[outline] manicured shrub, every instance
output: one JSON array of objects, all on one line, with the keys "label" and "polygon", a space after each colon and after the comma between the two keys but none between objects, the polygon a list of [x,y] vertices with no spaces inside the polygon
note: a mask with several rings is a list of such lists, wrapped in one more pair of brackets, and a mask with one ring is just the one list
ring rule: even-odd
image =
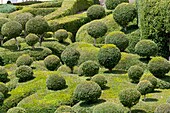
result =
[{"label": "manicured shrub", "polygon": [[19,78],[20,83],[21,82],[24,82],[29,80],[33,78],[33,71],[31,67],[25,65],[21,65],[23,66],[18,67],[15,72],[15,76],[18,78]]},{"label": "manicured shrub", "polygon": [[105,4],[107,9],[111,10],[115,9],[118,4],[125,2],[130,2],[127,0],[105,0]]},{"label": "manicured shrub", "polygon": [[153,91],[155,87],[156,89],[157,82],[157,78],[155,77],[151,74],[144,74],[142,78],[141,77],[141,81],[144,80],[148,80],[153,86]]},{"label": "manicured shrub", "polygon": [[124,89],[126,90],[122,90],[119,95],[119,99],[121,103],[122,103],[124,107],[128,107],[130,110],[131,112],[131,107],[132,107],[138,103],[141,95],[139,91],[136,89]]},{"label": "manicured shrub", "polygon": [[104,89],[106,87],[107,81],[104,75],[102,75],[98,74],[98,75],[93,76],[91,80],[96,83],[102,88],[100,89]]},{"label": "manicured shrub", "polygon": [[148,68],[151,73],[156,77],[161,77],[159,78],[166,76],[164,75],[170,71],[170,64],[165,58],[161,57],[155,57],[151,59],[148,64]]},{"label": "manicured shrub", "polygon": [[118,105],[114,103],[109,102],[105,102],[105,103],[100,104],[94,107],[93,112],[94,113],[124,113],[124,112],[121,106]]},{"label": "manicured shrub", "polygon": [[110,33],[106,36],[105,41],[105,43],[108,44],[114,44],[121,50],[119,51],[123,51],[128,47],[129,41],[127,37],[126,39],[126,36],[123,32],[117,31],[115,31]]},{"label": "manicured shrub", "polygon": [[49,75],[46,81],[46,85],[49,90],[60,90],[66,87],[66,83],[65,79],[61,76],[57,75]]},{"label": "manicured shrub", "polygon": [[60,60],[57,56],[53,55],[51,55],[47,56],[44,60],[44,63],[47,69],[53,71],[58,68],[60,64]]},{"label": "manicured shrub", "polygon": [[61,106],[58,108],[57,109],[54,113],[77,113],[69,106]]},{"label": "manicured shrub", "polygon": [[169,113],[170,111],[170,104],[166,103],[167,104],[162,104],[156,107],[155,111],[153,112],[156,113]]},{"label": "manicured shrub", "polygon": [[3,82],[4,83],[8,81],[8,77],[7,79],[8,75],[8,74],[4,67],[1,67],[0,65],[0,82]]},{"label": "manicured shrub", "polygon": [[138,55],[148,57],[146,58],[150,58],[150,56],[154,56],[157,55],[158,49],[158,47],[156,43],[150,40],[145,40],[147,39],[143,40],[142,40],[137,43],[135,47],[135,51]]},{"label": "manicured shrub", "polygon": [[[8,22],[9,22],[9,19],[6,18],[3,18],[3,17],[0,18],[0,32],[1,32],[1,29],[3,25]],[[1,33],[0,34],[1,34]]]},{"label": "manicured shrub", "polygon": [[81,70],[82,68],[82,75],[89,76],[91,76],[89,77],[93,76],[99,72],[99,66],[96,62],[92,61],[88,60],[90,61],[87,61],[81,64],[82,65]]},{"label": "manicured shrub", "polygon": [[16,59],[16,64],[18,67],[22,65],[25,65],[30,66],[33,62],[33,58],[32,58],[27,54],[23,54],[22,56],[18,57],[17,61]]},{"label": "manicured shrub", "polygon": [[94,38],[94,45],[96,45],[96,39],[105,35],[107,31],[108,28],[107,28],[106,24],[98,20],[94,20],[94,21],[90,23],[87,29],[88,34]]},{"label": "manicured shrub", "polygon": [[69,67],[70,67],[71,71],[72,74],[73,72],[73,67],[78,64],[78,60],[80,56],[80,53],[75,49],[71,48],[67,48],[62,52],[61,57],[62,61]]},{"label": "manicured shrub", "polygon": [[7,112],[8,113],[26,113],[26,110],[24,108],[18,107],[12,107],[14,108],[10,108]]},{"label": "manicured shrub", "polygon": [[135,66],[131,66],[128,70],[128,76],[132,83],[138,83],[140,79],[144,72],[143,68],[137,65],[133,65]]},{"label": "manicured shrub", "polygon": [[136,6],[134,4],[126,3],[122,3],[118,5],[113,12],[113,17],[116,22],[121,26],[123,27],[126,32],[126,28],[129,22],[133,21],[134,19],[137,15]]},{"label": "manicured shrub", "polygon": [[74,94],[73,94],[76,99],[88,102],[90,102],[90,103],[95,101],[100,97],[102,92],[101,93],[101,89],[100,86],[96,83],[91,81],[87,81],[82,83],[81,83],[78,85],[77,86],[74,92]]},{"label": "manicured shrub", "polygon": [[8,88],[7,87],[4,83],[0,82],[0,92],[4,94],[4,96],[6,96],[8,92]]},{"label": "manicured shrub", "polygon": [[87,16],[92,20],[96,19],[100,19],[105,16],[105,11],[104,7],[103,7],[100,5],[93,5],[89,7],[87,11]]},{"label": "manicured shrub", "polygon": [[10,13],[16,10],[16,7],[14,5],[10,4],[1,4],[0,9],[0,13]]},{"label": "manicured shrub", "polygon": [[54,34],[54,38],[57,38],[59,42],[63,42],[68,36],[68,32],[67,31],[63,29],[61,29],[57,30]]},{"label": "manicured shrub", "polygon": [[3,93],[1,91],[0,93],[0,107],[2,105],[5,98]]},{"label": "manicured shrub", "polygon": [[25,38],[26,43],[30,46],[31,46],[33,50],[35,49],[34,45],[39,41],[39,37],[35,34],[29,33],[31,34],[28,34]]},{"label": "manicured shrub", "polygon": [[153,86],[148,80],[142,80],[144,81],[140,81],[137,86],[137,90],[142,94],[140,95],[144,95],[144,102],[146,99],[146,94],[151,93],[152,92],[154,87]]},{"label": "manicured shrub", "polygon": [[104,67],[109,69],[110,73],[112,71],[112,67],[113,69],[118,63],[121,57],[121,55],[120,51],[115,45],[111,44],[107,44],[103,46],[102,46],[99,51],[98,56],[98,60],[100,64],[100,65],[104,66]]}]

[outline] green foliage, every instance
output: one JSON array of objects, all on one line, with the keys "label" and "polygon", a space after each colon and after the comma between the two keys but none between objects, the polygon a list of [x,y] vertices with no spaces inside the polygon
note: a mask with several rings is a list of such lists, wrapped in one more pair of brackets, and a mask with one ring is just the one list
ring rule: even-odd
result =
[{"label": "green foliage", "polygon": [[147,39],[143,40],[142,40],[137,43],[135,47],[135,51],[138,55],[143,56],[144,56],[148,57],[157,55],[158,49],[158,47],[156,43],[150,40],[145,40]]},{"label": "green foliage", "polygon": [[65,112],[72,113],[77,113],[69,106],[61,106],[58,108],[57,109],[54,113],[67,113]]},{"label": "green foliage", "polygon": [[44,60],[44,63],[47,69],[53,71],[58,68],[60,64],[60,60],[57,56],[53,55],[51,55],[47,56]]},{"label": "green foliage", "polygon": [[93,102],[97,100],[101,95],[102,91],[101,93],[101,89],[100,86],[96,83],[91,81],[88,81],[81,83],[78,85],[77,86],[73,94],[76,99],[88,102]]},{"label": "green foliage", "polygon": [[25,40],[28,45],[33,47],[34,50],[34,45],[39,41],[39,37],[35,34],[29,33],[31,34],[28,34],[25,38]]},{"label": "green foliage", "polygon": [[106,12],[105,11],[104,7],[103,7],[100,5],[93,5],[89,7],[87,11],[87,15],[91,20],[100,19],[104,17]]},{"label": "green foliage", "polygon": [[144,72],[144,69],[141,67],[137,65],[133,65],[135,66],[131,66],[128,70],[128,76],[132,83],[138,83],[140,79]]},{"label": "green foliage", "polygon": [[119,95],[119,99],[120,101],[123,105],[125,107],[131,108],[132,107],[138,103],[141,95],[139,91],[136,89],[124,89],[126,90],[122,90]]},{"label": "green foliage", "polygon": [[107,9],[111,10],[115,9],[117,5],[122,3],[125,2],[130,2],[127,0],[107,0],[105,1],[106,7]]},{"label": "green foliage", "polygon": [[105,41],[106,44],[113,44],[117,46],[120,50],[120,51],[124,51],[128,46],[129,42],[129,40],[123,32],[117,31],[113,31],[115,32],[111,32],[106,36]]},{"label": "green foliage", "polygon": [[6,97],[8,93],[8,89],[6,85],[4,83],[0,82],[0,92],[3,93],[4,96]]},{"label": "green foliage", "polygon": [[6,23],[2,26],[1,31],[2,35],[7,36],[9,39],[14,38],[15,38],[21,34],[22,30],[22,25],[19,23],[15,21],[10,21]]},{"label": "green foliage", "polygon": [[5,98],[3,93],[1,91],[0,93],[0,105],[2,105]]},{"label": "green foliage", "polygon": [[63,29],[61,29],[57,30],[54,34],[54,38],[57,38],[59,42],[63,42],[68,36],[68,32],[67,31]]},{"label": "green foliage", "polygon": [[142,94],[140,95],[145,95],[152,92],[153,90],[153,85],[147,80],[143,80],[139,82],[137,86],[137,90]]},{"label": "green foliage", "polygon": [[89,76],[90,76],[90,77],[95,75],[95,74],[99,73],[99,66],[96,62],[92,61],[88,60],[90,61],[87,61],[81,64],[83,66],[80,66],[82,70],[82,75]]},{"label": "green foliage", "polygon": [[33,71],[31,67],[25,65],[21,65],[23,66],[18,67],[15,72],[15,76],[20,79],[18,80],[21,82],[25,82],[33,78]]},{"label": "green foliage", "polygon": [[9,19],[2,17],[0,19],[0,30],[2,28],[3,24],[6,24],[4,23],[9,22]]},{"label": "green foliage", "polygon": [[91,80],[96,83],[102,88],[100,89],[104,89],[106,87],[107,81],[104,75],[96,74],[98,75],[93,76]]},{"label": "green foliage", "polygon": [[0,8],[0,13],[10,13],[16,10],[16,7],[14,5],[10,4],[4,4],[2,5],[1,3]]},{"label": "green foliage", "polygon": [[126,30],[126,26],[127,26],[129,22],[133,21],[134,19],[137,15],[136,6],[134,4],[126,3],[122,3],[118,5],[113,12],[113,17],[117,23],[121,26]]},{"label": "green foliage", "polygon": [[109,69],[110,72],[112,69],[113,68],[116,66],[121,58],[121,54],[119,49],[113,44],[107,44],[103,46],[102,46],[99,51],[98,56],[98,60],[100,64],[100,65],[104,66],[104,67]]},{"label": "green foliage", "polygon": [[7,112],[8,113],[26,113],[26,110],[24,108],[18,107],[12,107],[14,108],[10,108]]},{"label": "green foliage", "polygon": [[66,82],[64,78],[63,77],[56,74],[54,75],[49,75],[46,81],[46,85],[49,90],[60,90],[66,87]]},{"label": "green foliage", "polygon": [[170,104],[166,103],[167,104],[161,104],[158,106],[157,107],[154,112],[155,113],[169,113],[170,111]]},{"label": "green foliage", "polygon": [[8,75],[8,74],[5,68],[0,66],[0,82],[4,82],[4,83],[8,81],[8,77],[7,79]]},{"label": "green foliage", "polygon": [[166,76],[164,75],[170,71],[170,64],[165,58],[161,57],[155,57],[151,59],[148,64],[148,68],[149,70],[154,76],[159,78],[160,76],[160,78]]},{"label": "green foliage", "polygon": [[101,104],[100,104],[94,107],[93,112],[94,113],[124,113],[124,110],[123,112],[122,107],[114,103],[106,102]]},{"label": "green foliage", "polygon": [[27,54],[23,54],[22,56],[18,57],[17,61],[16,59],[16,64],[18,67],[22,65],[25,65],[30,66],[33,62],[33,58],[32,58]]},{"label": "green foliage", "polygon": [[38,3],[30,5],[29,6],[29,7],[36,8],[49,8],[56,7],[60,7],[62,3],[61,1],[56,1],[58,2],[51,1],[53,2],[48,2]]},{"label": "green foliage", "polygon": [[23,29],[25,29],[25,24],[26,26],[27,21],[33,18],[33,15],[30,13],[22,13],[18,15],[17,15],[14,20],[20,23],[21,24]]}]

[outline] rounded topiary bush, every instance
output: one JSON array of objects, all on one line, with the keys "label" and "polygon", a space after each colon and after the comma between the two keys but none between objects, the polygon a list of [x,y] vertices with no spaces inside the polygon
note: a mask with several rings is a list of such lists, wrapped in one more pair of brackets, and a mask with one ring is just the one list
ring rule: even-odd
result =
[{"label": "rounded topiary bush", "polygon": [[99,66],[96,62],[92,61],[87,61],[81,64],[82,66],[81,67],[82,71],[82,75],[89,76],[91,76],[89,77],[93,76],[99,72]]},{"label": "rounded topiary bush", "polygon": [[123,108],[120,106],[114,103],[109,102],[105,102],[105,103],[100,104],[94,107],[93,112],[94,113],[124,113]]},{"label": "rounded topiary bush", "polygon": [[69,106],[61,106],[58,108],[57,109],[54,113],[77,113]]},{"label": "rounded topiary bush", "polygon": [[8,75],[8,74],[4,67],[1,67],[0,65],[0,82],[3,82],[4,83],[8,81],[8,77],[7,79]]},{"label": "rounded topiary bush", "polygon": [[0,107],[2,105],[5,98],[3,93],[1,91],[0,93]]},{"label": "rounded topiary bush", "polygon": [[46,81],[46,85],[49,90],[60,90],[66,87],[66,83],[65,79],[61,76],[57,75],[49,75]]},{"label": "rounded topiary bush", "polygon": [[96,83],[102,88],[100,89],[104,89],[106,87],[107,81],[104,75],[102,75],[98,74],[98,75],[93,76],[91,80]]},{"label": "rounded topiary bush", "polygon": [[35,34],[29,33],[31,34],[28,34],[25,38],[26,43],[30,46],[33,48],[31,49],[35,49],[34,45],[39,41],[39,37]]},{"label": "rounded topiary bush", "polygon": [[137,65],[133,65],[135,66],[131,66],[128,70],[128,76],[132,83],[138,83],[140,79],[144,72],[143,68]]},{"label": "rounded topiary bush", "polygon": [[100,19],[105,16],[105,11],[104,7],[103,7],[100,5],[93,5],[89,7],[87,11],[87,16],[92,20],[96,19]]},{"label": "rounded topiary bush", "polygon": [[102,46],[99,51],[98,56],[98,60],[100,64],[100,65],[104,66],[104,67],[109,69],[110,73],[112,71],[112,67],[113,69],[118,63],[121,58],[121,53],[120,51],[115,45],[111,44],[107,44],[103,46]]},{"label": "rounded topiary bush", "polygon": [[18,67],[22,65],[25,65],[30,66],[33,62],[33,58],[31,57],[27,54],[23,54],[22,56],[18,57],[17,61],[16,59],[16,64]]},{"label": "rounded topiary bush", "polygon": [[[9,19],[8,18],[4,18],[0,17],[0,30],[2,28],[3,24],[7,23],[8,21],[9,23]],[[1,34],[1,33],[0,32],[0,34]]]},{"label": "rounded topiary bush", "polygon": [[124,89],[126,90],[122,90],[119,95],[119,99],[121,103],[122,103],[124,107],[126,107],[130,108],[138,103],[141,95],[139,91],[136,89]]},{"label": "rounded topiary bush", "polygon": [[124,33],[119,31],[114,31],[116,32],[112,32],[107,35],[105,39],[105,43],[108,44],[114,44],[121,50],[119,51],[123,51],[128,47],[129,41],[125,34]]},{"label": "rounded topiary bush", "polygon": [[170,64],[165,58],[161,57],[155,57],[151,59],[148,64],[148,68],[151,73],[156,77],[160,78],[166,76],[164,75],[170,71]]},{"label": "rounded topiary bush", "polygon": [[114,19],[119,25],[123,27],[126,32],[126,26],[127,26],[129,22],[133,21],[136,16],[137,16],[137,12],[136,7],[134,4],[126,3],[122,3],[120,4],[114,9],[113,13],[113,17]]},{"label": "rounded topiary bush", "polygon": [[155,111],[153,112],[156,113],[170,113],[170,104],[166,103],[167,104],[162,104],[156,107]]},{"label": "rounded topiary bush", "polygon": [[157,82],[157,78],[155,77],[151,74],[144,74],[142,78],[141,77],[141,82],[143,80],[147,80],[153,85],[153,89],[156,88]]},{"label": "rounded topiary bush", "polygon": [[118,4],[125,2],[130,2],[127,0],[105,0],[105,4],[107,9],[111,10],[115,9]]},{"label": "rounded topiary bush", "polygon": [[24,108],[18,107],[12,107],[14,108],[10,108],[7,112],[8,113],[26,113],[26,110]]},{"label": "rounded topiary bush", "polygon": [[8,92],[8,88],[7,87],[4,83],[0,82],[0,92],[4,94],[4,96],[6,96]]},{"label": "rounded topiary bush", "polygon": [[53,71],[59,67],[60,65],[60,61],[59,57],[58,57],[55,55],[51,55],[47,56],[44,60],[44,63],[47,69]]},{"label": "rounded topiary bush", "polygon": [[57,30],[54,34],[54,38],[57,38],[59,42],[63,42],[66,38],[67,40],[68,34],[68,32],[64,29],[61,29]]},{"label": "rounded topiary bush", "polygon": [[158,47],[156,43],[150,40],[145,40],[147,39],[143,40],[142,40],[138,42],[135,46],[135,51],[138,55],[148,57],[146,58],[150,58],[150,56],[154,56],[157,55],[158,49]]},{"label": "rounded topiary bush", "polygon": [[15,72],[15,76],[18,78],[19,78],[20,83],[21,82],[24,82],[33,78],[33,71],[31,67],[25,65],[21,65],[23,66],[18,67]]},{"label": "rounded topiary bush", "polygon": [[74,94],[73,94],[76,99],[88,102],[93,102],[97,100],[101,95],[102,91],[100,87],[97,83],[91,81],[88,81],[81,83],[78,85],[77,86],[74,92]]}]

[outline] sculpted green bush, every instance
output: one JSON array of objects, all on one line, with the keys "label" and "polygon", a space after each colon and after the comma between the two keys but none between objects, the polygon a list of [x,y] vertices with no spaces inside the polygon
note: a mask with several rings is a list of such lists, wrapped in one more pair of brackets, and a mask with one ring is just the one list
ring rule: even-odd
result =
[{"label": "sculpted green bush", "polygon": [[0,93],[0,107],[2,105],[5,98],[3,93],[1,91]]},{"label": "sculpted green bush", "polygon": [[18,107],[12,107],[14,108],[10,108],[7,112],[8,113],[26,113],[26,110],[24,108]]},{"label": "sculpted green bush", "polygon": [[63,42],[68,36],[68,32],[67,31],[63,29],[61,29],[57,30],[54,34],[54,38],[57,38],[59,42]]},{"label": "sculpted green bush", "polygon": [[130,2],[127,0],[105,0],[105,4],[107,9],[111,10],[115,9],[117,5],[122,3],[125,2]]},{"label": "sculpted green bush", "polygon": [[25,65],[30,66],[33,62],[33,58],[32,58],[27,54],[23,54],[21,57],[20,55],[16,61],[16,64],[18,67],[22,65]]},{"label": "sculpted green bush", "polygon": [[4,67],[0,66],[0,82],[3,82],[4,83],[8,81],[8,77],[7,79],[8,75],[8,74]]},{"label": "sculpted green bush", "polygon": [[58,68],[60,64],[60,60],[57,56],[53,55],[51,55],[47,56],[44,60],[44,63],[47,69],[53,71]]},{"label": "sculpted green bush", "polygon": [[58,108],[57,109],[54,113],[77,113],[69,106],[61,106]]},{"label": "sculpted green bush", "polygon": [[93,76],[91,80],[92,81],[98,84],[101,88],[102,89],[104,89],[106,87],[107,81],[104,75],[96,74],[98,75]]},{"label": "sculpted green bush", "polygon": [[4,83],[0,82],[0,92],[3,93],[4,97],[5,95],[5,98],[8,93],[8,88]]},{"label": "sculpted green bush", "polygon": [[149,73],[150,74],[144,74],[141,79],[141,81],[144,80],[148,80],[153,86],[153,91],[155,87],[156,89],[157,83],[157,78],[153,76],[153,75]]},{"label": "sculpted green bush", "polygon": [[170,104],[166,103],[167,104],[161,104],[158,106],[156,108],[154,112],[155,113],[169,113],[170,111]]},{"label": "sculpted green bush", "polygon": [[39,41],[39,37],[35,34],[29,33],[31,34],[28,34],[25,38],[26,43],[30,46],[31,46],[33,50],[35,49],[34,45]]}]

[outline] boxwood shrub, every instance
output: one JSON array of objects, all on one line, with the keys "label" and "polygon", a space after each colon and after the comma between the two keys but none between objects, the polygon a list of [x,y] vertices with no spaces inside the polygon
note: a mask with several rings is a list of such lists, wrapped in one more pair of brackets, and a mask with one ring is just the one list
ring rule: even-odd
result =
[{"label": "boxwood shrub", "polygon": [[33,62],[33,58],[32,58],[27,54],[23,54],[21,57],[20,55],[16,61],[16,64],[18,67],[22,65],[26,65],[30,66]]},{"label": "boxwood shrub", "polygon": [[53,55],[51,55],[47,56],[44,60],[44,63],[47,69],[53,71],[59,67],[60,65],[60,60],[57,56]]}]

